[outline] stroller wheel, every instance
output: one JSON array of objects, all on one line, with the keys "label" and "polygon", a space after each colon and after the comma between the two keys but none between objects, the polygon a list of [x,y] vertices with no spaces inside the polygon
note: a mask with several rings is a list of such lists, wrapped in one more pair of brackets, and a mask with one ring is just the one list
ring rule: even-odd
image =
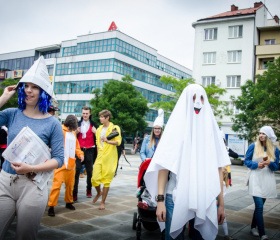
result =
[{"label": "stroller wheel", "polygon": [[137,218],[137,212],[134,212],[133,219],[132,229],[135,230],[136,230]]},{"label": "stroller wheel", "polygon": [[136,235],[137,240],[140,240],[141,238],[141,220],[139,219],[137,224]]}]

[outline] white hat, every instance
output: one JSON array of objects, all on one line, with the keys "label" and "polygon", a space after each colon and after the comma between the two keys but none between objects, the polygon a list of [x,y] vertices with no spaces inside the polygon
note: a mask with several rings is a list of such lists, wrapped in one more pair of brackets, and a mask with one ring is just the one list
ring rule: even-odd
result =
[{"label": "white hat", "polygon": [[24,82],[29,82],[37,85],[41,88],[51,96],[52,96],[53,92],[52,87],[49,76],[46,64],[44,59],[42,55],[38,60],[36,60],[29,70],[26,73],[21,79],[19,82],[19,83]]},{"label": "white hat", "polygon": [[277,138],[273,130],[270,126],[263,126],[260,130],[259,132],[264,133],[265,133],[265,134],[272,142],[276,142]]},{"label": "white hat", "polygon": [[164,124],[164,113],[163,109],[158,109],[158,115],[153,124],[153,127],[158,126],[160,126],[162,128]]}]

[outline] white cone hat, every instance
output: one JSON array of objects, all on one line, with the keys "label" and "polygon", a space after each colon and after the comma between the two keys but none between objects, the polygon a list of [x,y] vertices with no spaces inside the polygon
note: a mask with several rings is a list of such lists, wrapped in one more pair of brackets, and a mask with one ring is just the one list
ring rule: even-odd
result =
[{"label": "white cone hat", "polygon": [[49,76],[46,64],[44,59],[42,55],[38,60],[36,60],[29,70],[26,73],[21,79],[19,82],[19,83],[24,82],[29,82],[37,85],[40,87],[47,93],[51,96],[52,96],[53,92],[52,87]]},{"label": "white cone hat", "polygon": [[163,109],[159,109],[158,111],[158,115],[153,124],[153,127],[158,126],[160,126],[162,128],[164,124],[164,113]]}]

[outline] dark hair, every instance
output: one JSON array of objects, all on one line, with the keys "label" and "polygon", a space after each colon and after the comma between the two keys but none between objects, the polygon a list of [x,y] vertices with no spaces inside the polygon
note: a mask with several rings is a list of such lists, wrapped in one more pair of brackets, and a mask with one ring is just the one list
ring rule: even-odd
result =
[{"label": "dark hair", "polygon": [[99,112],[99,117],[102,116],[106,118],[109,117],[110,120],[112,117],[112,115],[110,111],[106,109]]},{"label": "dark hair", "polygon": [[78,122],[76,116],[72,115],[68,115],[65,120],[64,122],[64,126],[69,128],[70,131],[75,131],[78,127]]}]

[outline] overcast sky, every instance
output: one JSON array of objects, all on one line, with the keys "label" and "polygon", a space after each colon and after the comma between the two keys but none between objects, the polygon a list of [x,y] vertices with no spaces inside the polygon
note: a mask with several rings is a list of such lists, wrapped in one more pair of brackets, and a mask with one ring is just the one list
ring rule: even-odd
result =
[{"label": "overcast sky", "polygon": [[[229,11],[232,4],[235,4],[239,9],[253,7],[253,3],[257,0],[46,0],[0,0],[1,11],[0,18],[0,53],[4,53],[41,47],[54,44],[58,44],[65,40],[75,39],[80,35],[107,31],[112,21],[116,21],[115,22],[120,31],[154,48],[162,55],[191,69],[192,70],[194,42],[194,29],[191,24],[199,19],[214,15],[223,12]],[[264,2],[273,16],[277,14],[280,18],[280,0],[265,0]]]}]

